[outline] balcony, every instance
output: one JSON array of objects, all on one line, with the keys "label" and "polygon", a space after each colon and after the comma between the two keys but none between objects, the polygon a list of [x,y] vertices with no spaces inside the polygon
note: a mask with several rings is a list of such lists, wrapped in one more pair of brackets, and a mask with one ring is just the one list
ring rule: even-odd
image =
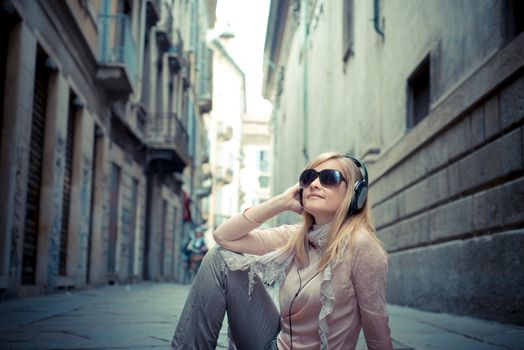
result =
[{"label": "balcony", "polygon": [[176,38],[176,33],[174,29],[174,20],[173,15],[171,7],[166,1],[161,4],[161,14],[159,22],[156,24],[155,33],[157,44],[161,52],[167,52],[171,46],[173,46],[174,42]]},{"label": "balcony", "polygon": [[172,74],[178,74],[181,70],[185,63],[184,64],[183,48],[183,44],[181,40],[179,40],[177,44],[170,47],[167,54],[169,68]]},{"label": "balcony", "polygon": [[233,135],[233,131],[231,126],[221,122],[218,123],[217,131],[217,135],[219,139],[223,141],[227,141],[231,139]]},{"label": "balcony", "polygon": [[182,122],[175,113],[154,113],[149,115],[146,133],[146,141],[148,145],[148,162],[158,170],[163,173],[182,172],[185,166],[189,164],[188,141],[188,134]]},{"label": "balcony", "polygon": [[198,105],[200,113],[207,113],[211,111],[212,107],[212,101],[211,94],[208,92],[199,96],[198,101]]},{"label": "balcony", "polygon": [[167,52],[171,46],[172,41],[171,40],[171,36],[169,30],[166,28],[167,24],[163,23],[157,27],[155,34],[156,34],[157,44],[160,49],[161,52]]},{"label": "balcony", "polygon": [[233,176],[233,171],[229,168],[218,166],[216,169],[215,173],[216,181],[219,183],[223,184],[223,185],[231,183]]},{"label": "balcony", "polygon": [[147,1],[146,8],[146,28],[149,28],[148,29],[159,21],[161,17],[162,1],[160,0],[149,0],[151,1]]},{"label": "balcony", "polygon": [[202,175],[201,180],[203,181],[207,181],[207,180],[212,178],[211,168],[210,164],[206,162],[207,163],[202,164],[201,169],[201,173]]},{"label": "balcony", "polygon": [[136,47],[131,32],[131,25],[129,17],[124,14],[118,14],[114,15],[98,15],[98,27],[99,31],[98,42],[98,62],[99,64],[96,76],[108,95],[112,99],[125,99],[133,90],[136,79],[136,58],[137,54]]},{"label": "balcony", "polygon": [[211,194],[212,190],[212,182],[210,178],[205,181],[202,182],[200,187],[196,188],[194,192],[195,196],[200,199],[207,197]]}]

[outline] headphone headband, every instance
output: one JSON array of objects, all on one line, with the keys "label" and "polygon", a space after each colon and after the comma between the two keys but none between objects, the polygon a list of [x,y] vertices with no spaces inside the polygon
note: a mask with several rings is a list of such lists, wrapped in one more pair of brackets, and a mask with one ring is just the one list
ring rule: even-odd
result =
[{"label": "headphone headband", "polygon": [[359,169],[361,173],[363,180],[367,185],[368,182],[368,173],[366,168],[364,164],[358,159],[352,156],[348,155],[344,155],[345,158],[348,158],[352,160]]}]

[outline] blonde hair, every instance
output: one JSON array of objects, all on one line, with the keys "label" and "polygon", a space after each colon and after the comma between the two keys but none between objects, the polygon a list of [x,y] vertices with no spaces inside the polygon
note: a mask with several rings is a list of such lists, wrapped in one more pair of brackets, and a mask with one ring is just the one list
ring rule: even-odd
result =
[{"label": "blonde hair", "polygon": [[[354,241],[356,232],[362,229],[369,234],[372,239],[387,257],[387,253],[377,235],[372,221],[369,200],[366,201],[362,209],[357,213],[350,216],[348,214],[349,208],[354,195],[354,185],[357,180],[362,180],[362,175],[360,170],[352,160],[339,153],[330,152],[321,154],[309,162],[304,169],[314,168],[326,161],[331,160],[336,160],[339,162],[341,173],[347,181],[346,194],[331,223],[326,242],[325,249],[323,249],[320,264],[320,270],[324,269],[329,263],[344,253],[346,243],[351,247]],[[307,257],[306,251],[308,243],[307,233],[309,232],[315,222],[312,215],[304,211],[303,215],[304,219],[304,223],[302,228],[296,236],[289,240],[284,250],[293,249],[296,251],[296,259],[299,264],[305,264]]]}]

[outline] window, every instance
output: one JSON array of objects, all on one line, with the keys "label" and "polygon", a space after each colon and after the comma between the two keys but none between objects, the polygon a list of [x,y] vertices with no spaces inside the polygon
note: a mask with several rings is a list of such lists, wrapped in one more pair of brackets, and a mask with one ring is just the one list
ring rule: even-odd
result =
[{"label": "window", "polygon": [[503,3],[505,7],[505,13],[506,35],[509,40],[513,39],[521,33],[524,29],[524,2],[520,0],[513,0],[509,1],[506,1]]},{"label": "window", "polygon": [[407,124],[408,128],[412,128],[428,115],[429,111],[430,97],[430,58],[428,54],[423,60],[408,79],[408,97],[407,120]]},{"label": "window", "polygon": [[269,170],[269,166],[267,156],[268,151],[260,151],[259,154],[259,168],[260,172],[268,172]]},{"label": "window", "polygon": [[342,8],[343,24],[342,23],[343,32],[342,37],[343,41],[342,45],[343,53],[343,61],[346,62],[353,53],[353,0],[343,0],[343,10]]},{"label": "window", "polygon": [[259,184],[260,188],[268,188],[269,186],[269,176],[265,175],[261,175],[263,176],[259,176]]},{"label": "window", "polygon": [[[3,4],[4,8],[3,8],[0,8],[0,31],[2,34],[0,37],[0,130],[2,129],[3,121],[3,115],[4,111],[3,108],[6,89],[6,85],[7,67],[8,57],[10,53],[9,40],[11,33],[16,24],[16,17],[12,15],[5,9],[9,5]],[[0,142],[1,144],[1,137]]]}]

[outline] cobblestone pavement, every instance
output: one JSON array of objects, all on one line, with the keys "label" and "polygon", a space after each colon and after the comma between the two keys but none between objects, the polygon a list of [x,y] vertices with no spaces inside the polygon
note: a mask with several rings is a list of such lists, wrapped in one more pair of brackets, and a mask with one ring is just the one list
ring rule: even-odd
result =
[{"label": "cobblestone pavement", "polygon": [[[165,283],[143,283],[135,285],[110,286],[94,289],[0,302],[0,349],[168,349],[176,323],[189,289],[188,285]],[[389,305],[390,325],[396,349],[437,350],[469,349],[473,350],[496,349],[524,349],[524,328],[489,322],[471,318],[424,312],[402,307]],[[223,326],[217,349],[227,349],[226,326]],[[366,349],[362,336],[357,349]]]}]

